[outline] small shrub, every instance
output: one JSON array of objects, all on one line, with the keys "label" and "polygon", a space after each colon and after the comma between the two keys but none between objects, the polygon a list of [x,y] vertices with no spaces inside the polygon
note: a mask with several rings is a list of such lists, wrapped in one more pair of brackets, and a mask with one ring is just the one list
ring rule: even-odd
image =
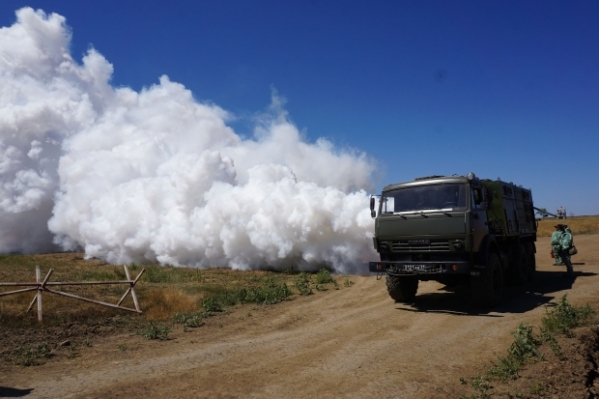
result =
[{"label": "small shrub", "polygon": [[344,282],[344,286],[346,287],[350,287],[354,285],[354,282],[348,279],[347,278]]},{"label": "small shrub", "polygon": [[47,342],[42,342],[41,344],[37,345],[37,352],[39,357],[49,358],[52,357],[51,350]]},{"label": "small shrub", "polygon": [[16,362],[22,365],[27,367],[39,364],[38,363],[37,359],[42,358],[49,358],[53,356],[50,348],[47,342],[43,342],[35,346],[27,347],[23,346],[19,346],[14,350],[15,358]]},{"label": "small shrub", "polygon": [[167,340],[168,338],[168,334],[170,330],[167,326],[158,326],[151,320],[147,325],[145,329],[139,332],[143,337],[148,339]]},{"label": "small shrub", "polygon": [[547,386],[540,381],[536,381],[530,389],[530,392],[535,395],[542,397],[548,392],[548,386]]},{"label": "small shrub", "polygon": [[532,357],[543,358],[536,349],[544,342],[541,338],[534,335],[532,326],[522,323],[517,328],[515,331],[511,332],[515,339],[508,349],[508,355],[504,357],[499,357],[499,363],[494,364],[487,372],[489,376],[495,377],[503,380],[508,379],[514,379],[518,376],[518,372],[522,366]]},{"label": "small shrub", "polygon": [[595,312],[587,305],[583,307],[573,307],[567,299],[567,295],[564,295],[554,309],[548,311],[542,320],[542,331],[548,334],[559,332],[568,336],[572,336],[571,329],[583,325],[588,324],[591,320]]},{"label": "small shrub", "polygon": [[209,297],[202,301],[202,306],[205,312],[207,313],[222,312],[223,310],[220,301],[215,297]]},{"label": "small shrub", "polygon": [[315,277],[315,280],[316,284],[325,284],[332,283],[335,281],[334,280],[330,273],[327,269],[321,268],[317,273]]},{"label": "small shrub", "polygon": [[297,277],[295,282],[295,286],[298,290],[301,296],[302,295],[311,295],[313,292],[311,286],[311,280],[309,275],[304,272],[301,272]]},{"label": "small shrub", "polygon": [[36,364],[35,358],[35,353],[33,348],[31,348],[24,350],[21,355],[22,359],[20,363],[24,366],[28,367]]},{"label": "small shrub", "polygon": [[540,339],[534,335],[532,326],[523,323],[519,325],[515,331],[511,332],[515,339],[508,350],[508,355],[517,359],[526,359],[534,356],[540,358],[541,356],[537,350],[537,348],[543,343]]},{"label": "small shrub", "polygon": [[183,327],[196,328],[204,325],[204,318],[208,317],[208,314],[204,312],[190,312],[180,313],[176,312],[174,316],[174,322],[179,324],[183,324],[185,326]]},{"label": "small shrub", "polygon": [[473,395],[469,396],[462,395],[461,399],[490,399],[491,397],[487,391],[492,388],[490,382],[482,376],[477,376],[471,379],[471,384],[473,388],[477,393]]}]

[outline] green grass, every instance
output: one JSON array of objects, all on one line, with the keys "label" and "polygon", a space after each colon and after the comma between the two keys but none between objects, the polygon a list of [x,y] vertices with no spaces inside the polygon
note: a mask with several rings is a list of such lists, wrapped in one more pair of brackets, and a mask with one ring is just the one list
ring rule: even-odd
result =
[{"label": "green grass", "polygon": [[210,316],[209,312],[201,311],[202,312],[198,311],[194,312],[187,312],[181,313],[175,312],[173,319],[174,323],[181,324],[186,328],[196,328],[201,327],[204,323],[204,319]]},{"label": "green grass", "polygon": [[332,283],[335,281],[328,270],[323,268],[316,273],[315,278],[315,283],[318,284],[325,284]]},{"label": "green grass", "polygon": [[294,285],[297,290],[298,290],[300,295],[304,295],[304,296],[313,294],[311,279],[310,275],[304,272],[301,272],[296,278],[295,284]]},{"label": "green grass", "polygon": [[547,311],[541,322],[542,322],[542,331],[549,334],[560,333],[569,336],[572,334],[571,330],[579,326],[588,324],[592,319],[595,313],[593,309],[588,305],[581,307],[575,307],[571,305],[567,299],[567,295],[564,295],[554,309]]},{"label": "green grass", "polygon": [[48,342],[43,342],[36,345],[22,345],[18,346],[12,351],[5,354],[5,360],[11,361],[26,367],[38,365],[40,359],[47,359],[53,356],[50,348]]},{"label": "green grass", "polygon": [[533,358],[543,359],[538,350],[538,349],[544,341],[533,333],[533,327],[523,323],[518,326],[516,330],[511,333],[515,339],[510,346],[506,356],[500,356],[497,362],[487,371],[487,375],[494,378],[498,378],[502,380],[511,379],[516,379],[521,368],[526,362]]},{"label": "green grass", "polygon": [[144,329],[139,331],[138,333],[145,338],[153,340],[167,340],[170,329],[166,326],[162,325],[158,325],[152,321],[147,323]]}]

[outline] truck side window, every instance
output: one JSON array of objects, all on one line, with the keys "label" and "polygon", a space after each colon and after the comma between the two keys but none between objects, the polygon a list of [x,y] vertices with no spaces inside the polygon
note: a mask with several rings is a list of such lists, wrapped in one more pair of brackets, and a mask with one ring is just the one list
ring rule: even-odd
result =
[{"label": "truck side window", "polygon": [[395,198],[391,196],[387,197],[382,198],[382,208],[381,212],[384,214],[392,214],[395,210]]},{"label": "truck side window", "polygon": [[475,209],[481,209],[480,205],[482,201],[483,196],[482,195],[482,189],[480,188],[473,188],[472,191],[472,208]]}]

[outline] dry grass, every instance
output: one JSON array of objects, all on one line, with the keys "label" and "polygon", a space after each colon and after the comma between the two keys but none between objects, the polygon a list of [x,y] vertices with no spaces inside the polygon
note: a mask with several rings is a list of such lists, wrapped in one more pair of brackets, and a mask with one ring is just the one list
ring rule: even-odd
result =
[{"label": "dry grass", "polygon": [[203,295],[189,295],[176,288],[165,288],[146,291],[139,299],[144,305],[145,313],[145,317],[149,320],[161,321],[170,319],[175,312],[190,312],[196,310]]},{"label": "dry grass", "polygon": [[566,224],[569,226],[572,231],[574,236],[578,234],[599,234],[599,214],[594,216],[585,216],[570,218],[564,220],[560,220],[553,218],[544,219],[539,221],[537,235],[540,237],[549,237],[555,230],[554,226],[559,223]]}]

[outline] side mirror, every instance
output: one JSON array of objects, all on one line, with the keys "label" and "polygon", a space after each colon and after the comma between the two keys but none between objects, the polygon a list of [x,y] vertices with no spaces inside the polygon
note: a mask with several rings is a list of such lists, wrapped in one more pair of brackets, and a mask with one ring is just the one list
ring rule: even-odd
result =
[{"label": "side mirror", "polygon": [[375,208],[375,198],[371,196],[370,199],[370,203],[371,217],[374,218],[376,217],[376,212],[374,208]]}]

